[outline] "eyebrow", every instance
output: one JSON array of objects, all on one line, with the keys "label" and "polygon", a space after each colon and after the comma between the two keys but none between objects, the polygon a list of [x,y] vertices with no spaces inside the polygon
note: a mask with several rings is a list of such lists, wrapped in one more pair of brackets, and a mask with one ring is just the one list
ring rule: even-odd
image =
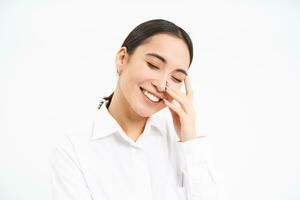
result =
[{"label": "eyebrow", "polygon": [[[163,57],[160,55],[156,53],[147,53],[146,55],[155,57],[159,59],[160,60],[165,64],[167,63],[167,60]],[[176,69],[175,71],[181,72],[182,73],[186,75],[187,77],[188,75],[188,74],[185,70],[181,69]]]}]

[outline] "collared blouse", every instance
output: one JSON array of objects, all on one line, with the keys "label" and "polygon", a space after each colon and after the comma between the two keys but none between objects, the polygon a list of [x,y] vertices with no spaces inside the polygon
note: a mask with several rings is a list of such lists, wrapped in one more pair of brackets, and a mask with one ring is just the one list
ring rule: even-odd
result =
[{"label": "collared blouse", "polygon": [[107,101],[102,99],[98,108],[95,112],[95,116],[91,126],[84,131],[77,133],[67,134],[57,143],[50,156],[53,200],[213,200],[217,199],[217,189],[214,171],[211,165],[210,149],[207,137],[199,137],[184,142],[180,142],[171,120],[156,113],[148,118],[144,129],[142,133],[136,141],[132,140],[123,130],[116,120],[111,115],[106,107]]}]

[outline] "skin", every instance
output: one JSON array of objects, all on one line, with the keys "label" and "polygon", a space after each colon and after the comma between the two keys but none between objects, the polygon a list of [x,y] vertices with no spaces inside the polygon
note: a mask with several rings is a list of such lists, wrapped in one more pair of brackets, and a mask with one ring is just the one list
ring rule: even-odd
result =
[{"label": "skin", "polygon": [[[193,94],[189,79],[184,73],[179,70],[187,72],[190,63],[188,47],[183,40],[174,36],[167,34],[158,34],[149,38],[142,44],[136,48],[133,54],[129,55],[125,46],[121,48],[117,53],[115,61],[117,69],[121,73],[110,105],[108,110],[129,137],[136,141],[144,129],[148,117],[166,107],[168,107],[172,115],[175,129],[181,142],[187,141],[196,138],[195,115],[195,110],[193,106]],[[155,104],[150,103],[140,89],[141,87],[162,99],[159,103]],[[185,85],[185,93],[181,92],[180,89],[183,84]],[[165,62],[155,56],[156,54],[164,58]]]}]

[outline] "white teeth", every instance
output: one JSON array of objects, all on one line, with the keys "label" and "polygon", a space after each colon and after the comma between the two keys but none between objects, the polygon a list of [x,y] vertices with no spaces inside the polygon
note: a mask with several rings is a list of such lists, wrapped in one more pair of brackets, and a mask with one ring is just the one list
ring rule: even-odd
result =
[{"label": "white teeth", "polygon": [[143,93],[152,101],[157,102],[159,101],[159,98],[153,95],[147,91],[143,89]]}]

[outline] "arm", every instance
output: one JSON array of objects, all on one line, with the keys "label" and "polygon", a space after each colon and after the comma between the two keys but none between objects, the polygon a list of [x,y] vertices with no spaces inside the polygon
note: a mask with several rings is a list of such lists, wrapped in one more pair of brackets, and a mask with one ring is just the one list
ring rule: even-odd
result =
[{"label": "arm", "polygon": [[178,142],[183,153],[184,157],[186,161],[186,167],[187,179],[186,177],[187,182],[185,183],[188,190],[189,199],[194,200],[214,200],[218,199],[217,182],[213,166],[213,162],[210,147],[207,136],[199,136],[194,139],[182,142]]}]

